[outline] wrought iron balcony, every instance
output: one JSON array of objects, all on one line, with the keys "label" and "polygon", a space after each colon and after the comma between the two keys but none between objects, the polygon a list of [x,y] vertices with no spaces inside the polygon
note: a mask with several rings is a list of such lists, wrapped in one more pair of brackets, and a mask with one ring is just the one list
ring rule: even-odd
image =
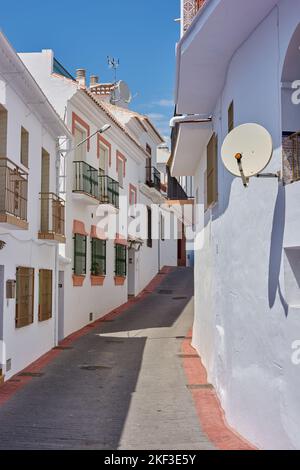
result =
[{"label": "wrought iron balcony", "polygon": [[13,162],[7,158],[0,158],[0,223],[4,223],[17,229],[28,229],[27,216],[28,184],[28,174]]},{"label": "wrought iron balcony", "polygon": [[109,204],[113,206],[118,209],[119,207],[119,183],[115,180],[108,176],[101,170],[99,170],[99,182],[100,202],[103,204]]},{"label": "wrought iron balcony", "polygon": [[98,203],[100,198],[99,189],[98,170],[94,168],[85,162],[81,161],[74,161],[74,184],[73,193],[80,193],[92,198],[94,198]]},{"label": "wrought iron balcony", "polygon": [[160,173],[155,167],[151,166],[146,166],[146,183],[149,187],[154,188],[158,191],[160,192],[161,190],[161,177]]},{"label": "wrought iron balcony", "polygon": [[39,239],[44,239],[56,241],[61,243],[65,243],[65,202],[54,193],[40,193],[41,207],[41,223],[39,235]]},{"label": "wrought iron balcony", "polygon": [[171,200],[183,201],[188,200],[188,196],[176,178],[171,176],[170,169],[171,168],[167,167],[168,185],[168,189],[167,191],[168,195],[168,199]]}]

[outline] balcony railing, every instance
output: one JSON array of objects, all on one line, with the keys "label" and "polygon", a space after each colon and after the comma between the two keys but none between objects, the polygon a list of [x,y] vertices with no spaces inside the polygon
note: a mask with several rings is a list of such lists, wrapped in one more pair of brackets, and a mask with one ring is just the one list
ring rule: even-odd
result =
[{"label": "balcony railing", "polygon": [[289,184],[300,180],[300,132],[293,133],[289,132],[284,132],[282,140],[283,154],[283,180],[285,184]]},{"label": "balcony railing", "polygon": [[146,183],[149,187],[154,188],[158,191],[160,192],[161,188],[161,176],[159,171],[154,167],[150,166],[146,166]]},{"label": "balcony railing", "polygon": [[168,167],[167,166],[168,186],[167,191],[169,200],[178,200],[183,201],[188,199],[188,197],[181,185],[176,178],[171,176],[170,168]]},{"label": "balcony railing", "polygon": [[73,192],[78,193],[83,193],[94,198],[99,200],[99,187],[98,174],[98,170],[94,168],[85,162],[81,161],[74,161],[74,187]]},{"label": "balcony railing", "polygon": [[6,222],[7,216],[18,219],[23,222],[27,222],[27,210],[28,188],[28,177],[27,173],[10,160],[6,158],[0,158],[0,220]]},{"label": "balcony railing", "polygon": [[105,174],[102,170],[99,170],[99,182],[100,202],[103,204],[110,204],[118,209],[119,207],[119,183]]},{"label": "balcony railing", "polygon": [[51,239],[63,242],[65,237],[65,201],[60,198],[54,193],[40,193],[41,205],[41,226],[39,236],[39,238],[44,239]]}]

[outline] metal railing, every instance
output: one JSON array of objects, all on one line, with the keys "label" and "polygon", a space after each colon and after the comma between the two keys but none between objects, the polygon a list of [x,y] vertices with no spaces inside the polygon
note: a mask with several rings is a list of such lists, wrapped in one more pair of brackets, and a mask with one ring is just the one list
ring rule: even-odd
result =
[{"label": "metal railing", "polygon": [[65,236],[65,201],[53,193],[40,193],[41,205],[41,227],[40,231],[44,234],[53,234],[63,236]]},{"label": "metal railing", "polygon": [[146,184],[150,187],[154,188],[159,191],[161,190],[161,177],[160,173],[155,167],[151,166],[146,166]]},{"label": "metal railing", "polygon": [[283,180],[285,184],[289,184],[300,180],[300,132],[293,133],[289,132],[284,132],[282,137],[283,157]]},{"label": "metal railing", "polygon": [[167,170],[168,182],[167,189],[168,199],[171,200],[186,200],[189,198],[188,197],[181,185],[176,178],[171,176],[170,168],[168,167],[167,166]]},{"label": "metal railing", "polygon": [[8,214],[16,217],[23,221],[27,221],[27,212],[28,190],[28,174],[9,159],[1,157],[0,160],[0,214],[3,215]]},{"label": "metal railing", "polygon": [[110,204],[119,209],[119,183],[115,180],[105,174],[104,170],[99,170],[99,182],[100,202],[103,204]]},{"label": "metal railing", "polygon": [[99,199],[99,187],[98,174],[98,170],[94,168],[85,162],[81,161],[74,161],[74,187],[73,192],[84,193],[97,199]]}]

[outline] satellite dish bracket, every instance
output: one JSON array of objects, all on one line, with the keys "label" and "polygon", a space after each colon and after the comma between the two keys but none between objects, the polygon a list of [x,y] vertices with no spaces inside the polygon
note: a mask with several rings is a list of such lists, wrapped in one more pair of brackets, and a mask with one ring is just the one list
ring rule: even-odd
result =
[{"label": "satellite dish bracket", "polygon": [[237,161],[238,167],[240,172],[244,187],[246,187],[247,188],[249,184],[249,178],[248,178],[245,176],[242,164],[242,155],[243,154],[239,153],[235,155],[235,157]]}]

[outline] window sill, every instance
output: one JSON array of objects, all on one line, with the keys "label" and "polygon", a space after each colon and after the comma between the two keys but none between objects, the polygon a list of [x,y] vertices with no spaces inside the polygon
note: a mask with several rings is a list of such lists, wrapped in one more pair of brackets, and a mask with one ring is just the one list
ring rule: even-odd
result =
[{"label": "window sill", "polygon": [[82,275],[73,275],[73,287],[82,287],[84,283],[85,279],[86,276]]},{"label": "window sill", "polygon": [[114,279],[116,287],[117,286],[124,286],[124,285],[126,281],[126,277],[119,276],[115,276]]},{"label": "window sill", "polygon": [[104,275],[99,276],[91,275],[91,286],[103,286],[106,276]]}]

